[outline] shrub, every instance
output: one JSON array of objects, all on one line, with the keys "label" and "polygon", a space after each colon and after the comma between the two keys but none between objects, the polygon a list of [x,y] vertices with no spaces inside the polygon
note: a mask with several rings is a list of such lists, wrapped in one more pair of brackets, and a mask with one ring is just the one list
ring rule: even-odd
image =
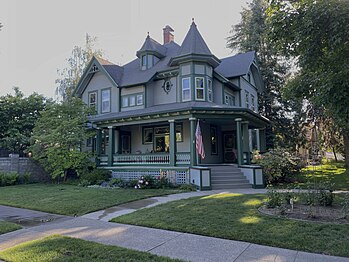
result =
[{"label": "shrub", "polygon": [[138,184],[134,187],[137,188],[145,189],[154,188],[156,187],[156,183],[154,178],[152,176],[148,175],[144,176],[143,176],[138,180]]},{"label": "shrub", "polygon": [[268,196],[266,204],[268,208],[272,208],[279,207],[285,202],[283,193],[280,192],[276,189],[270,186],[268,187],[267,196]]},{"label": "shrub", "polygon": [[179,186],[178,189],[186,191],[197,191],[197,186],[193,184],[183,184]]},{"label": "shrub", "polygon": [[13,172],[9,173],[0,172],[0,186],[6,186],[13,185],[17,183],[18,183],[19,175],[17,172]]},{"label": "shrub", "polygon": [[281,183],[288,183],[294,181],[295,177],[300,173],[301,167],[301,160],[285,150],[286,149],[277,148],[279,149],[274,149],[264,154],[263,154],[261,158],[257,160],[257,163],[262,166],[266,179],[266,183],[275,185]]},{"label": "shrub", "polygon": [[27,172],[26,171],[23,175],[23,182],[24,184],[28,184],[30,181],[31,173]]},{"label": "shrub", "polygon": [[81,174],[80,179],[81,181],[84,180],[88,181],[90,184],[91,185],[95,184],[99,184],[104,181],[109,181],[111,177],[111,173],[109,170],[99,169],[94,169],[90,171],[87,171]]}]

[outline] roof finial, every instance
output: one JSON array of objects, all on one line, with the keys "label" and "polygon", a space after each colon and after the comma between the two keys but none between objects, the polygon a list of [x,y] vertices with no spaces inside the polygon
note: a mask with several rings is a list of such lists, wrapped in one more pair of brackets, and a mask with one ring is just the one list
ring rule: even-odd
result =
[{"label": "roof finial", "polygon": [[147,33],[147,37],[150,37],[149,30]]},{"label": "roof finial", "polygon": [[196,25],[193,17],[192,20],[192,25]]}]

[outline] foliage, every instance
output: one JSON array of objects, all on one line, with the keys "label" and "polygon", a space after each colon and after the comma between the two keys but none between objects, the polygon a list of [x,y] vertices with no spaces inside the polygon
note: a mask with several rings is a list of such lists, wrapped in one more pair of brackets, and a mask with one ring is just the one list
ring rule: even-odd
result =
[{"label": "foliage", "polygon": [[240,52],[256,51],[258,62],[265,88],[264,92],[259,97],[259,104],[260,112],[274,123],[266,129],[267,144],[267,148],[274,147],[275,144],[282,147],[293,147],[297,144],[302,144],[304,141],[299,125],[304,121],[304,114],[302,111],[302,100],[285,100],[282,96],[281,89],[288,75],[289,64],[285,58],[278,54],[268,38],[268,27],[266,21],[266,11],[269,3],[265,0],[253,0],[249,5],[249,7],[241,12],[241,20],[239,24],[232,26],[231,34],[227,39],[227,47]]},{"label": "foliage", "polygon": [[330,255],[344,256],[349,257],[349,243],[348,239],[349,231],[349,225],[312,223],[285,219],[276,217],[266,216],[260,213],[258,209],[266,199],[266,195],[250,195],[227,193],[214,194],[216,195],[196,197],[175,201],[149,208],[138,210],[132,213],[112,219],[112,222],[132,224],[142,226],[152,227],[175,231],[249,242],[258,244],[291,249],[301,251],[323,253]]},{"label": "foliage", "polygon": [[23,177],[23,182],[24,184],[28,184],[30,181],[31,173],[29,172],[25,172],[22,177]]},{"label": "foliage", "polygon": [[342,206],[342,208],[344,215],[345,218],[349,218],[349,194],[347,193],[343,195],[345,196],[344,197],[341,204]]},{"label": "foliage", "polygon": [[27,97],[24,97],[24,94],[18,88],[14,88],[15,95],[8,94],[0,97],[0,148],[6,149],[12,152],[18,153],[22,153],[27,149],[30,144],[30,139],[35,123],[40,117],[41,111],[45,109],[48,104],[51,102],[41,95],[34,93]]},{"label": "foliage", "polygon": [[93,56],[101,56],[103,52],[99,49],[95,49],[95,45],[98,39],[87,34],[86,35],[85,47],[75,46],[71,53],[71,57],[67,59],[68,66],[61,70],[56,70],[59,76],[56,80],[57,87],[56,88],[56,95],[62,98],[63,101],[68,100],[72,95],[73,91],[77,85],[81,77],[86,66]]},{"label": "foliage", "polygon": [[0,252],[0,258],[9,261],[17,262],[20,261],[32,261],[41,262],[54,261],[58,262],[69,261],[103,261],[130,262],[134,261],[159,262],[174,262],[179,260],[172,259],[155,255],[145,252],[137,251],[115,246],[105,245],[99,243],[73,238],[55,235],[43,239],[27,242]]},{"label": "foliage", "polygon": [[[349,50],[348,40],[349,36],[349,6],[347,1],[339,0],[318,0],[320,1],[309,0],[295,1],[273,0],[268,10],[268,22],[270,30],[270,38],[276,48],[285,55],[297,57],[297,65],[299,70],[287,84],[287,88],[293,93],[293,97],[304,98],[308,100],[316,106],[324,108],[326,113],[340,129],[344,140],[345,154],[349,156],[349,98],[349,68],[348,64]],[[346,165],[349,166],[349,157],[346,157]]]},{"label": "foliage", "polygon": [[87,181],[89,184],[90,185],[100,184],[98,183],[101,181],[109,181],[111,177],[111,172],[108,170],[100,169],[94,168],[96,169],[89,170],[85,170],[80,176],[81,180]]},{"label": "foliage", "polygon": [[156,186],[156,180],[150,175],[145,175],[147,176],[143,176],[138,180],[138,184],[134,187],[136,188],[145,189],[155,188]]},{"label": "foliage", "polygon": [[276,184],[286,182],[292,182],[299,173],[301,169],[301,160],[284,149],[278,148],[277,149],[273,149],[266,153],[262,155],[262,157],[256,162],[263,167],[263,172],[265,175],[267,184]]},{"label": "foliage", "polygon": [[42,117],[36,122],[33,132],[33,144],[30,148],[33,154],[33,158],[39,162],[51,176],[53,180],[61,176],[65,179],[69,170],[74,170],[79,174],[94,164],[90,160],[91,152],[83,152],[79,149],[83,143],[85,143],[86,139],[92,136],[92,131],[87,129],[86,121],[90,110],[81,99],[72,97],[69,101],[52,104],[42,113]]},{"label": "foliage", "polygon": [[267,194],[268,198],[267,199],[266,204],[268,208],[273,208],[280,207],[284,202],[283,194],[276,189],[271,186],[268,186]]},{"label": "foliage", "polygon": [[11,172],[7,173],[3,172],[0,172],[0,186],[8,186],[17,184],[19,180],[19,174],[16,172]]},{"label": "foliage", "polygon": [[197,191],[197,186],[193,184],[183,184],[178,187],[179,190],[188,191]]},{"label": "foliage", "polygon": [[3,234],[13,231],[17,230],[21,228],[20,226],[14,223],[4,221],[0,220],[0,235]]}]

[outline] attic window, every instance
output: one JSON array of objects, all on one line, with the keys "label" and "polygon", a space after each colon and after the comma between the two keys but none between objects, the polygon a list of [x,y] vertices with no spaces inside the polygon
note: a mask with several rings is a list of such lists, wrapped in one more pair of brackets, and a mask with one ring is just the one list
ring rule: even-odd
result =
[{"label": "attic window", "polygon": [[90,70],[90,73],[94,73],[99,71],[98,67],[94,64]]}]

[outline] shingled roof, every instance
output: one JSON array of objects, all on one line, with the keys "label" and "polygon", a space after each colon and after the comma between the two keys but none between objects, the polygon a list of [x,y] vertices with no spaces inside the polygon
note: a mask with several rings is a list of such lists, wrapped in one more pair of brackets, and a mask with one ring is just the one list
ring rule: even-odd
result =
[{"label": "shingled roof", "polygon": [[197,28],[197,27],[194,21],[193,21],[187,34],[184,39],[178,54],[178,56],[182,56],[190,54],[211,55],[213,55],[212,54],[204,40]]},{"label": "shingled roof", "polygon": [[160,58],[164,57],[166,53],[166,48],[155,40],[150,37],[148,33],[148,35],[145,40],[145,41],[140,50],[138,50],[136,54],[139,59],[141,54],[144,52],[150,52],[154,53]]},{"label": "shingled roof", "polygon": [[215,72],[219,73],[227,78],[231,78],[247,74],[255,58],[255,51],[250,51],[250,52],[238,54],[233,56],[221,59],[221,62],[219,66],[215,68]]}]

